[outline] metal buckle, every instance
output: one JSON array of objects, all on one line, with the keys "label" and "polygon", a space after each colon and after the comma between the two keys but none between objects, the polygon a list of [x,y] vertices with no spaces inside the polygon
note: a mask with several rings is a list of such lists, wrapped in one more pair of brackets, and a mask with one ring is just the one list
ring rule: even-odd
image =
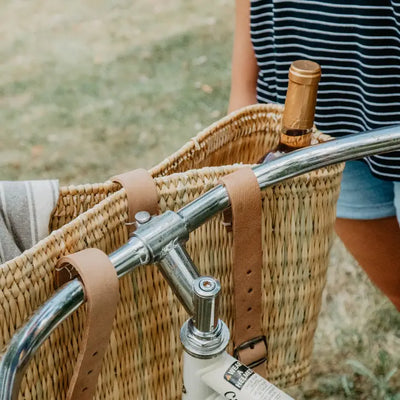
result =
[{"label": "metal buckle", "polygon": [[[265,335],[263,335],[251,339],[241,344],[234,349],[233,356],[240,361],[239,356],[239,352],[242,350],[249,348],[254,348],[254,344],[255,345],[260,342],[263,342],[265,346],[266,352],[267,350],[267,341]],[[265,356],[260,359],[256,360],[246,366],[250,367],[248,368],[253,368],[267,361],[267,357]]]}]

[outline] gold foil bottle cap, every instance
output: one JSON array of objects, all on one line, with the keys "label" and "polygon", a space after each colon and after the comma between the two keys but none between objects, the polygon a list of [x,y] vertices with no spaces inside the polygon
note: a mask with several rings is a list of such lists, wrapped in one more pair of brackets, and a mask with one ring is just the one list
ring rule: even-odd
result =
[{"label": "gold foil bottle cap", "polygon": [[312,61],[304,60],[298,60],[293,62],[289,70],[289,79],[282,124],[285,130],[290,130],[294,129],[301,130],[307,130],[313,127],[318,86],[321,74],[321,70],[320,65]]}]

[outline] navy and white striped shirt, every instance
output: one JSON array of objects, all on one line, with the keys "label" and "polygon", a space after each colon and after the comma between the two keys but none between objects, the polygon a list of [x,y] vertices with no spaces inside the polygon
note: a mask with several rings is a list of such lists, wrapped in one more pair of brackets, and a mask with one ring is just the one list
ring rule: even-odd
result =
[{"label": "navy and white striped shirt", "polygon": [[[295,0],[291,1],[279,0],[251,0],[250,24],[251,38],[260,70],[257,85],[257,97],[259,102],[269,102],[284,103],[287,88],[288,72],[291,63],[298,59],[308,59],[318,62],[323,70],[319,87],[315,121],[317,127],[322,131],[333,136],[340,136],[389,125],[400,124],[400,0]],[[372,172],[381,179],[400,180],[400,151],[370,157],[366,160]]]}]

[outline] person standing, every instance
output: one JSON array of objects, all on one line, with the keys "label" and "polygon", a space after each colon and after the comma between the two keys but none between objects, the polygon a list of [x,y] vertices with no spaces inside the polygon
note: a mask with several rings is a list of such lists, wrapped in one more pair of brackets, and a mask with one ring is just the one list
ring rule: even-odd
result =
[{"label": "person standing", "polygon": [[[284,103],[287,86],[287,72],[291,63],[298,59],[308,59],[319,63],[322,68],[322,76],[319,88],[315,118],[315,124],[321,131],[335,137],[357,133],[362,131],[400,123],[400,1],[390,0],[298,0],[294,1],[274,0],[236,0],[236,15],[229,108],[230,112],[247,105],[261,102]],[[336,231],[346,247],[373,281],[400,311],[400,150],[346,163],[338,205]]]}]

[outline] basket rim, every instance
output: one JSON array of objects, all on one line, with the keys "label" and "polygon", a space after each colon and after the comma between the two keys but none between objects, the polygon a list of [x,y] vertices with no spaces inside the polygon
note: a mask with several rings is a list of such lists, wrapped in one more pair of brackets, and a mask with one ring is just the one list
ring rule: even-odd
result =
[{"label": "basket rim", "polygon": [[169,171],[173,165],[178,163],[185,156],[186,158],[201,150],[205,147],[207,140],[218,132],[229,126],[236,125],[236,129],[245,124],[251,119],[255,120],[264,117],[266,113],[274,113],[279,115],[283,113],[284,106],[279,104],[267,103],[263,104],[255,104],[241,108],[229,114],[210,125],[201,131],[171,155],[149,170],[154,177]]}]

